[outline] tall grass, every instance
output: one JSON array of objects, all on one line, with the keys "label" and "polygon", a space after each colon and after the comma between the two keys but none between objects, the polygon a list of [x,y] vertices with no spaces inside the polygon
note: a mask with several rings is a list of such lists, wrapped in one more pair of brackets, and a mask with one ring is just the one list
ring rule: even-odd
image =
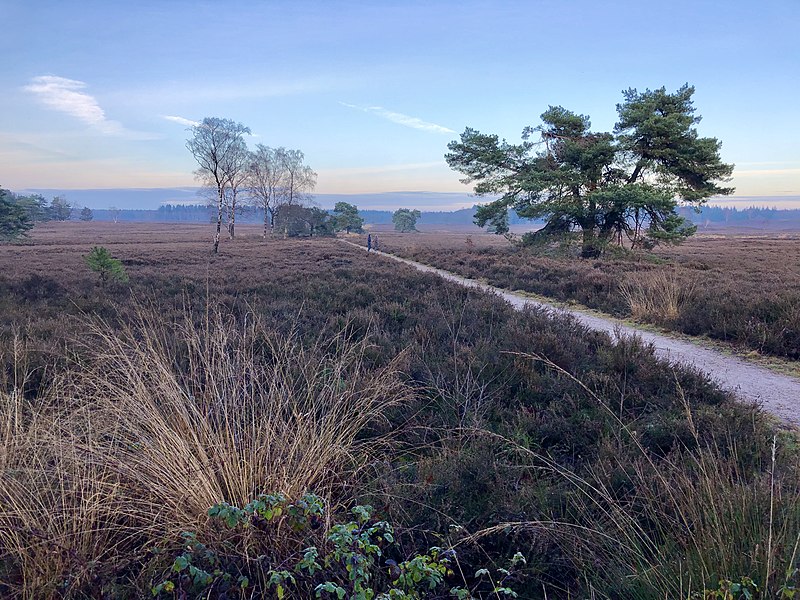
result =
[{"label": "tall grass", "polygon": [[676,320],[685,304],[691,302],[694,285],[678,277],[674,271],[644,271],[627,276],[619,283],[619,292],[627,304],[634,319],[659,322],[672,322]]},{"label": "tall grass", "polygon": [[[545,455],[504,438],[500,439],[535,470],[547,472],[567,485],[563,512],[552,519],[501,523],[471,535],[466,541],[473,541],[489,535],[516,530],[532,530],[557,542],[595,598],[633,598],[642,599],[703,597],[704,590],[715,589],[721,580],[749,577],[757,584],[762,598],[777,597],[793,569],[800,540],[800,463],[796,455],[797,441],[796,432],[775,433],[770,440],[763,438],[764,430],[755,420],[750,435],[762,446],[754,458],[752,450],[740,450],[737,440],[720,431],[725,443],[702,442],[689,404],[685,401],[686,421],[695,445],[674,450],[668,457],[657,459],[641,444],[636,433],[614,414],[613,406],[574,377],[544,358],[530,357],[563,374],[597,402],[618,425],[618,432],[600,441],[598,458],[587,472],[581,473]],[[480,430],[479,435],[499,436]]]},{"label": "tall grass", "polygon": [[46,397],[22,410],[17,392],[3,393],[0,409],[5,428],[0,440],[0,590],[6,594],[32,598],[77,591],[110,569],[118,573],[132,562],[141,561],[149,547],[177,539],[181,531],[207,529],[206,510],[222,500],[241,506],[261,492],[281,492],[293,498],[311,489],[330,500],[346,500],[360,471],[386,443],[385,435],[366,435],[387,409],[409,397],[393,364],[379,370],[365,367],[366,340],[350,341],[345,331],[307,348],[296,337],[275,335],[262,318],[250,314],[239,320],[214,311],[196,321],[188,311],[179,323],[164,323],[155,312],[140,311],[137,323],[117,331],[101,320],[88,324],[90,342],[80,349],[70,370],[58,377]]}]

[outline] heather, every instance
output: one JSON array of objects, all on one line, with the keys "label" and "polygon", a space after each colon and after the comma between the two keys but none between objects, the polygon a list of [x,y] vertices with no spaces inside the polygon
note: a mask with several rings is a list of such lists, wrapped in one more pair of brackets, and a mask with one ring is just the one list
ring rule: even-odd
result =
[{"label": "heather", "polygon": [[[478,571],[510,570],[504,586],[524,597],[676,598],[750,577],[771,594],[792,585],[800,520],[796,441],[754,406],[740,404],[701,374],[660,361],[638,340],[613,341],[566,318],[530,309],[518,313],[492,295],[459,287],[332,239],[262,240],[258,229],[241,227],[236,241],[222,241],[219,254],[211,257],[206,227],[67,223],[38,227],[29,243],[0,247],[0,278],[3,429],[0,442],[0,591],[8,597],[152,597],[154,589],[162,597],[278,597],[276,572],[287,597],[329,597],[327,582],[358,598],[347,560],[359,562],[359,585],[388,590],[394,562],[403,574],[424,567],[430,579],[443,563],[442,585],[403,592],[433,599],[461,587],[474,597],[503,597]],[[123,264],[129,280],[100,284],[82,257],[100,245]],[[321,570],[299,566],[314,546]],[[382,249],[398,243],[381,233]]]}]

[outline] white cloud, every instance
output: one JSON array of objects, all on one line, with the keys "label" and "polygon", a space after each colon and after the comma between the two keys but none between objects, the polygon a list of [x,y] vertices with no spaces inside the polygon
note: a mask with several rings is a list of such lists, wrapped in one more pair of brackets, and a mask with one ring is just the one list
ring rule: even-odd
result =
[{"label": "white cloud", "polygon": [[94,97],[82,91],[88,85],[84,82],[57,76],[46,75],[34,77],[29,85],[25,86],[24,90],[35,95],[43,105],[53,110],[67,114],[79,120],[102,134],[137,139],[153,139],[151,134],[131,131],[126,129],[121,123],[107,118],[105,112]]},{"label": "white cloud", "polygon": [[419,130],[438,133],[451,134],[455,133],[455,131],[446,127],[436,124],[424,121],[418,118],[389,110],[379,106],[364,107],[356,105],[340,102],[341,105],[376,115],[385,119],[404,126]]},{"label": "white cloud", "polygon": [[188,127],[194,127],[198,126],[201,122],[178,116],[162,115],[162,118]]},{"label": "white cloud", "polygon": [[[189,127],[196,127],[201,125],[201,121],[197,121],[178,116],[166,115],[162,115],[163,119],[183,125]],[[259,138],[262,136],[257,133],[251,133],[247,134],[244,134],[252,138]]]},{"label": "white cloud", "polygon": [[238,78],[218,80],[211,84],[191,78],[174,81],[153,86],[119,88],[103,95],[118,102],[139,107],[154,107],[159,111],[164,106],[217,103],[244,100],[252,100],[303,95],[346,88],[358,82],[355,76],[343,76],[327,74],[323,76],[281,81],[272,78],[260,80],[248,78],[245,82]]}]

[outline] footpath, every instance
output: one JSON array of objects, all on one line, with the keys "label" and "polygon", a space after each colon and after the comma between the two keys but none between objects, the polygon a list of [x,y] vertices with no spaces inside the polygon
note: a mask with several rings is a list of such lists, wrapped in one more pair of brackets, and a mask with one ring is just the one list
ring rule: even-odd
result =
[{"label": "footpath", "polygon": [[[777,373],[734,356],[730,356],[713,349],[694,343],[636,328],[611,317],[604,317],[554,305],[499,288],[440,269],[380,251],[371,251],[371,253],[404,263],[421,271],[435,274],[445,279],[467,287],[475,288],[496,294],[518,310],[531,306],[571,315],[576,320],[589,328],[607,333],[613,338],[620,336],[638,336],[644,341],[654,346],[656,355],[670,362],[688,364],[707,374],[722,388],[731,391],[744,400],[756,402],[769,412],[788,424],[800,428],[800,379]],[[366,247],[343,240],[343,242],[365,251]]]}]

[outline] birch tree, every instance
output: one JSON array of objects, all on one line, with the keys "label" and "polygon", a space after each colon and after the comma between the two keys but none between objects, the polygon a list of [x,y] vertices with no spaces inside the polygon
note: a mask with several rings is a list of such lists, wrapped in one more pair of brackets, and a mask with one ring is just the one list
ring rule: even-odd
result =
[{"label": "birch tree", "polygon": [[[223,216],[228,199],[228,192],[246,166],[248,154],[243,135],[251,133],[249,128],[232,120],[207,117],[199,124],[191,128],[191,135],[186,144],[199,166],[195,174],[198,179],[215,190],[217,207],[217,222],[212,252],[218,253]],[[235,202],[235,194],[231,193],[232,202]]]},{"label": "birch tree", "polygon": [[235,226],[237,210],[239,208],[239,194],[247,179],[249,162],[251,154],[244,144],[242,144],[230,161],[228,168],[228,184],[225,193],[227,213],[228,215],[228,230],[230,239],[234,239],[235,235]]},{"label": "birch tree", "polygon": [[275,212],[285,175],[283,156],[286,150],[282,148],[274,149],[258,143],[255,151],[251,153],[248,169],[247,185],[250,196],[251,204],[264,211],[264,225],[263,236],[266,240],[268,233],[274,232]]},{"label": "birch tree", "polygon": [[[279,152],[284,172],[284,178],[278,196],[278,204],[289,206],[301,204],[310,198],[310,193],[316,186],[317,174],[308,166],[304,164],[304,155],[302,151],[280,148]],[[287,231],[283,231],[286,237]]]}]

